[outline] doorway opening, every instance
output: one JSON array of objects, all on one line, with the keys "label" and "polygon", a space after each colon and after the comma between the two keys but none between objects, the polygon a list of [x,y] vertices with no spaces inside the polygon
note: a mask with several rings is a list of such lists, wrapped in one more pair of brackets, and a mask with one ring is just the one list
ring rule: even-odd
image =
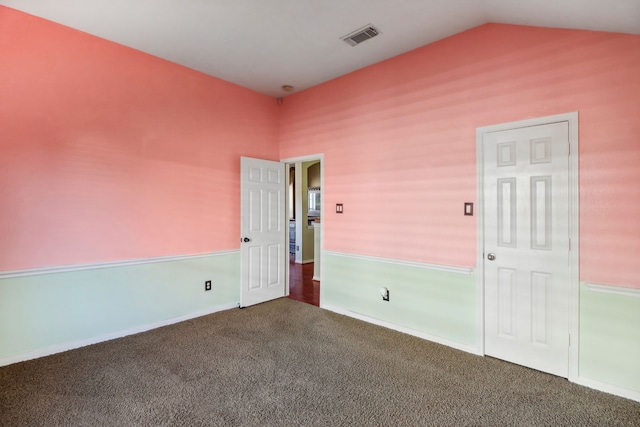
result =
[{"label": "doorway opening", "polygon": [[288,227],[288,255],[289,259],[287,293],[288,297],[296,300],[318,306],[320,305],[320,291],[322,246],[322,222],[323,204],[322,200],[323,178],[323,155],[314,155],[297,158],[283,160],[289,178],[287,189],[286,211]]}]

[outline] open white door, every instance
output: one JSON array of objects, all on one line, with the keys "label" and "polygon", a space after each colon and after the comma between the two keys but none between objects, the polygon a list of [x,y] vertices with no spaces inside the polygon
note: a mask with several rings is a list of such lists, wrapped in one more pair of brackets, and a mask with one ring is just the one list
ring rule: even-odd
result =
[{"label": "open white door", "polygon": [[569,295],[571,279],[569,216],[568,162],[569,156],[569,127],[567,122],[555,123],[487,133],[483,135],[484,178],[484,220],[485,350],[486,354],[563,377],[568,377],[569,343]]},{"label": "open white door", "polygon": [[240,306],[245,307],[285,296],[286,250],[285,205],[285,167],[283,163],[258,159],[241,157],[241,283]]}]

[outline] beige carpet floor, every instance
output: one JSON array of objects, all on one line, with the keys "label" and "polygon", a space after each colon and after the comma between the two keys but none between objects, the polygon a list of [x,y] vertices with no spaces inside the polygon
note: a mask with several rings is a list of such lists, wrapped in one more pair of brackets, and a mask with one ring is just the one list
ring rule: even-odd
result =
[{"label": "beige carpet floor", "polygon": [[253,307],[226,311],[127,337],[0,368],[0,426],[430,426],[640,426],[640,403],[572,384],[566,380],[487,357],[479,357],[285,298]]}]

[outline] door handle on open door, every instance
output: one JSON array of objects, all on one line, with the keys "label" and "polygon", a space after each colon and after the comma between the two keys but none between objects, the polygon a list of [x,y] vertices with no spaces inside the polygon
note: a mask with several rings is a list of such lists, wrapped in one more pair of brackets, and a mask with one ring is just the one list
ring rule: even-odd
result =
[{"label": "door handle on open door", "polygon": [[250,238],[246,237],[245,237],[241,239],[241,241],[247,243],[245,242],[250,242],[251,240]]},{"label": "door handle on open door", "polygon": [[487,256],[487,259],[491,261],[495,260],[495,254],[491,253],[490,252]]}]

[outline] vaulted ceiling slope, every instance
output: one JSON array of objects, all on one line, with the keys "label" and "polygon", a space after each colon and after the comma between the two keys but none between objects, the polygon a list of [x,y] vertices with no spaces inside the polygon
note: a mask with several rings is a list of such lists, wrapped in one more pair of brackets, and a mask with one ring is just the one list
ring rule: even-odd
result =
[{"label": "vaulted ceiling slope", "polygon": [[[273,97],[285,96],[281,85],[292,85],[297,92],[356,70],[460,32],[489,22],[640,34],[640,0],[331,0],[0,0],[0,4],[74,28],[151,54]],[[353,48],[340,38],[369,24],[375,26],[381,34]]]}]

